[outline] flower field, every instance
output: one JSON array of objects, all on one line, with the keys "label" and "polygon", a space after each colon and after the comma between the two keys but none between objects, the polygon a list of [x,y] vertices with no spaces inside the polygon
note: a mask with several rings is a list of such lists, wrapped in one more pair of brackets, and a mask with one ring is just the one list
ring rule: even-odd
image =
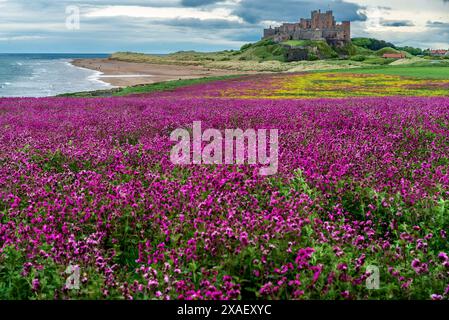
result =
[{"label": "flower field", "polygon": [[[251,78],[206,84],[143,96],[84,99],[80,98],[0,99],[0,299],[440,299],[449,298],[449,247],[447,237],[449,222],[449,82],[411,81],[389,77],[379,85],[370,77],[360,76],[348,82],[336,76],[310,74],[313,80],[309,86],[299,74],[287,79],[275,76],[262,83]],[[279,174],[261,178],[255,165],[174,166],[170,161],[170,133],[177,128],[190,128],[193,121],[203,121],[203,126],[223,130],[227,128],[279,128]],[[367,290],[367,266],[378,266],[380,273],[380,290]],[[67,266],[79,266],[81,287],[77,290],[67,288]],[[339,96],[348,92],[350,87],[355,97],[340,99],[285,99],[293,97]],[[434,97],[356,97],[362,95],[396,95],[402,92]]]},{"label": "flower field", "polygon": [[361,97],[382,96],[444,96],[449,97],[449,79],[423,79],[393,75],[319,72],[319,73],[280,74],[249,76],[243,79],[239,78],[224,82],[213,82],[199,85],[193,91],[188,87],[178,91],[177,96],[182,95],[188,97],[197,97],[199,93],[202,97],[217,98],[260,99],[323,98]]}]

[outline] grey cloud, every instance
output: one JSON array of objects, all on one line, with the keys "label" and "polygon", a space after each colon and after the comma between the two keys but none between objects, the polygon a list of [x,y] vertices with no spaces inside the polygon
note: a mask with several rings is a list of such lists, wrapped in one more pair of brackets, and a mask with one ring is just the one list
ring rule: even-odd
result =
[{"label": "grey cloud", "polygon": [[[309,17],[311,11],[316,9],[327,10],[330,6],[339,21],[346,20],[353,20],[353,33],[359,35],[366,32],[368,36],[378,37],[398,44],[426,46],[432,43],[446,43],[449,38],[449,23],[444,16],[449,0],[433,0],[422,5],[435,12],[434,21],[427,22],[427,31],[410,34],[398,32],[381,35],[372,34],[366,30],[365,21],[370,9],[348,0],[244,0],[237,2],[221,0],[58,0],[0,0],[0,35],[5,38],[24,37],[43,37],[41,39],[0,43],[0,51],[70,51],[74,52],[99,51],[107,52],[121,50],[163,52],[194,49],[201,50],[212,50],[238,48],[242,43],[259,40],[263,26],[261,22],[266,20],[281,21],[297,21],[302,17]],[[112,5],[152,7],[188,7],[231,8],[234,14],[242,18],[243,22],[219,20],[177,19],[153,19],[129,17],[88,17],[84,15],[90,10]],[[69,31],[65,28],[65,8],[69,5],[76,5],[80,7],[82,15],[81,22],[81,30]],[[415,17],[404,17],[403,21],[384,21],[384,25],[397,26],[410,25],[410,20]],[[397,10],[387,7],[378,7],[383,10]]]},{"label": "grey cloud", "polygon": [[410,27],[414,26],[414,23],[412,21],[408,20],[386,20],[382,19],[380,22],[381,25],[387,27]]},{"label": "grey cloud", "polygon": [[182,0],[181,3],[183,6],[192,7],[197,7],[207,5],[215,4],[219,2],[221,2],[224,0]]},{"label": "grey cloud", "polygon": [[[448,28],[449,30],[449,22],[432,21],[427,21],[427,26],[433,28]],[[448,1],[449,3],[449,0]]]},{"label": "grey cloud", "polygon": [[247,24],[242,24],[238,22],[234,22],[225,20],[209,20],[191,19],[187,19],[177,18],[179,19],[166,20],[157,22],[160,24],[180,27],[195,28],[204,30],[215,29],[236,29],[241,28],[245,26],[250,26]]},{"label": "grey cloud", "polygon": [[309,17],[311,12],[311,11],[319,9],[326,10],[330,7],[331,10],[333,10],[337,20],[365,21],[367,17],[358,11],[363,7],[356,4],[347,2],[340,0],[333,1],[319,0],[315,1],[287,0],[268,1],[252,0],[243,0],[235,10],[234,13],[250,23],[257,23],[264,20],[285,21],[297,21],[302,17]]}]

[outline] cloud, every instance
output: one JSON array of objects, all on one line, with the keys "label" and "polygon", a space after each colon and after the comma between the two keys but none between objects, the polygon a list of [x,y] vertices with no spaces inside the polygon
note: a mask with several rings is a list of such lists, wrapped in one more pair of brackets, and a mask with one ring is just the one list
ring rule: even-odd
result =
[{"label": "cloud", "polygon": [[[431,28],[445,28],[449,29],[449,22],[433,21],[427,21],[427,26]],[[446,1],[449,2],[449,0]]]},{"label": "cloud", "polygon": [[206,20],[191,18],[176,18],[169,20],[165,20],[158,22],[161,24],[170,26],[192,28],[202,30],[219,29],[223,30],[228,29],[228,30],[233,29],[240,29],[246,27],[250,27],[252,26],[243,22],[239,22],[231,21],[223,19],[210,19]]},{"label": "cloud", "polygon": [[0,41],[25,41],[32,40],[43,39],[46,37],[40,36],[33,36],[31,35],[27,36],[26,35],[22,36],[4,37],[0,37]]},{"label": "cloud", "polygon": [[181,3],[184,6],[191,7],[195,7],[208,5],[215,4],[219,2],[221,2],[224,0],[182,0]]},{"label": "cloud", "polygon": [[113,17],[121,17],[125,16],[130,17],[145,18],[157,20],[172,19],[187,19],[210,20],[223,20],[240,22],[240,20],[237,16],[233,15],[230,10],[222,8],[214,8],[207,10],[194,8],[174,7],[153,7],[131,6],[108,6],[106,7],[93,9],[84,16],[90,18]]},{"label": "cloud", "polygon": [[[430,0],[426,2],[421,0],[395,1],[385,0],[211,0],[21,0],[0,0],[0,52],[108,52],[121,50],[155,52],[159,53],[172,51],[197,49],[202,51],[240,48],[243,43],[259,40],[264,27],[270,24],[275,25],[282,22],[293,22],[309,17],[312,10],[333,10],[338,21],[352,20],[353,36],[362,36],[376,37],[402,45],[411,45],[425,47],[447,47],[449,17],[447,11],[449,0]],[[65,23],[66,15],[65,8],[69,5],[79,6],[81,13],[81,30],[66,30]]]},{"label": "cloud", "polygon": [[273,1],[247,0],[242,0],[234,11],[234,14],[240,17],[249,23],[257,23],[263,21],[280,21],[284,22],[289,21],[297,21],[302,17],[309,17],[311,12],[320,8],[324,10],[329,8],[333,10],[337,20],[341,21],[345,20],[356,21],[362,21],[366,20],[366,16],[359,11],[364,8],[354,3],[350,3],[340,0],[332,1],[320,0],[314,1],[282,0]]},{"label": "cloud", "polygon": [[411,27],[416,25],[410,20],[387,20],[381,19],[380,21],[380,25],[386,27]]}]

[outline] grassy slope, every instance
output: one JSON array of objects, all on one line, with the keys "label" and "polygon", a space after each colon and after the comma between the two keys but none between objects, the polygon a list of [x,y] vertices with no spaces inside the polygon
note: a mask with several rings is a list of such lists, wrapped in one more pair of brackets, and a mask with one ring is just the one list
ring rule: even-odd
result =
[{"label": "grassy slope", "polygon": [[[282,72],[297,68],[301,69],[305,68],[305,61],[293,62],[284,62],[284,58],[285,49],[282,44],[276,44],[271,39],[267,39],[254,43],[245,45],[239,50],[229,50],[217,52],[204,53],[191,51],[179,52],[163,56],[128,52],[122,52],[114,53],[110,58],[116,60],[132,62],[161,64],[172,65],[191,65],[202,66],[206,68],[245,71],[274,72]],[[362,48],[351,45],[347,48],[343,48],[337,53],[333,48],[323,41],[290,41],[286,43],[294,46],[305,45],[311,48],[318,48],[318,56],[327,60],[321,60],[320,64],[326,64],[325,69],[337,68],[341,65],[349,66],[362,64],[352,61],[338,59],[338,53],[343,55],[350,56],[358,52],[367,54],[371,54],[372,52]],[[313,71],[316,66],[312,66]],[[386,61],[379,61],[383,63]]]},{"label": "grassy slope", "polygon": [[[293,46],[303,46],[309,49],[310,61],[322,59],[318,64],[326,66],[321,70],[327,70],[335,68],[359,66],[363,67],[382,66],[393,64],[416,64],[418,58],[388,42],[367,38],[354,38],[353,42],[341,48],[331,47],[325,41],[293,40],[287,41],[282,44],[274,43],[272,39],[267,39],[245,45],[239,50],[228,50],[208,53],[191,51],[182,51],[163,56],[128,52],[121,52],[113,54],[111,58],[116,60],[159,64],[191,65],[202,66],[206,68],[245,71],[273,72],[296,71],[310,71],[319,69],[316,65],[307,65],[304,61],[296,62],[285,62],[285,44]],[[384,53],[398,53],[405,52],[407,59],[402,60],[381,58]]]},{"label": "grassy slope", "polygon": [[258,62],[273,61],[284,61],[284,56],[285,50],[281,45],[274,43],[271,39],[267,39],[254,43],[245,45],[239,50],[228,50],[216,52],[206,52],[184,51],[177,52],[170,54],[164,56],[129,52],[121,52],[115,53],[110,57],[114,59],[133,62],[157,63],[170,64],[197,65],[207,65],[215,62],[238,61],[253,60]]}]

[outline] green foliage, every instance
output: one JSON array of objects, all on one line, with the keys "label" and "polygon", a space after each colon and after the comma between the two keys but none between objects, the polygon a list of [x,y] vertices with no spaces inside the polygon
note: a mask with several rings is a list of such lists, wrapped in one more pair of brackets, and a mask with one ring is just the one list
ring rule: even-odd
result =
[{"label": "green foliage", "polygon": [[359,55],[370,56],[374,54],[374,51],[373,51],[369,49],[352,44],[355,50],[355,55]]},{"label": "green foliage", "polygon": [[379,40],[372,38],[352,38],[352,43],[357,46],[375,51],[379,50],[386,47],[395,48],[395,45],[391,43],[387,42],[383,40]]},{"label": "green foliage", "polygon": [[18,251],[14,247],[10,246],[5,248],[3,251],[2,259],[0,259],[0,300],[21,299],[27,299],[33,296],[33,294],[30,279],[25,278],[21,274],[23,270],[22,266],[26,262],[24,256]]},{"label": "green foliage", "polygon": [[423,50],[419,48],[409,47],[411,46],[399,47],[396,46],[392,43],[388,42],[371,38],[352,38],[352,44],[358,47],[366,49],[373,51],[378,51],[383,49],[387,49],[382,53],[396,53],[402,51],[414,56],[423,54]]},{"label": "green foliage", "polygon": [[281,62],[285,61],[286,49],[281,45],[276,43],[271,39],[265,39],[260,41],[253,44],[249,44],[245,45],[241,48],[241,53],[238,59],[241,61],[253,60],[261,62],[265,61],[276,60]]},{"label": "green foliage", "polygon": [[285,45],[288,45],[292,47],[305,47],[309,52],[309,61],[314,61],[322,59],[329,59],[338,57],[337,49],[330,46],[326,41],[304,40],[290,40],[282,43]]},{"label": "green foliage", "polygon": [[385,54],[398,54],[401,52],[391,47],[386,47],[376,51],[375,54],[376,55],[381,57],[382,56]]},{"label": "green foliage", "polygon": [[352,43],[348,43],[344,45],[345,46],[335,48],[335,51],[342,55],[349,56],[353,56],[357,54],[359,49],[353,44]]},{"label": "green foliage", "polygon": [[243,45],[240,49],[240,51],[244,51],[250,48],[251,46],[252,48],[252,43],[250,43]]},{"label": "green foliage", "polygon": [[312,53],[309,53],[308,57],[308,61],[315,61],[319,60],[319,58],[316,54]]},{"label": "green foliage", "polygon": [[355,55],[351,57],[350,60],[354,61],[358,61],[361,62],[366,60],[366,56],[362,55]]},{"label": "green foliage", "polygon": [[403,51],[404,51],[410,54],[415,56],[424,54],[423,53],[423,50],[420,48],[416,48],[408,46],[404,46],[406,47],[399,47],[396,49]]}]

